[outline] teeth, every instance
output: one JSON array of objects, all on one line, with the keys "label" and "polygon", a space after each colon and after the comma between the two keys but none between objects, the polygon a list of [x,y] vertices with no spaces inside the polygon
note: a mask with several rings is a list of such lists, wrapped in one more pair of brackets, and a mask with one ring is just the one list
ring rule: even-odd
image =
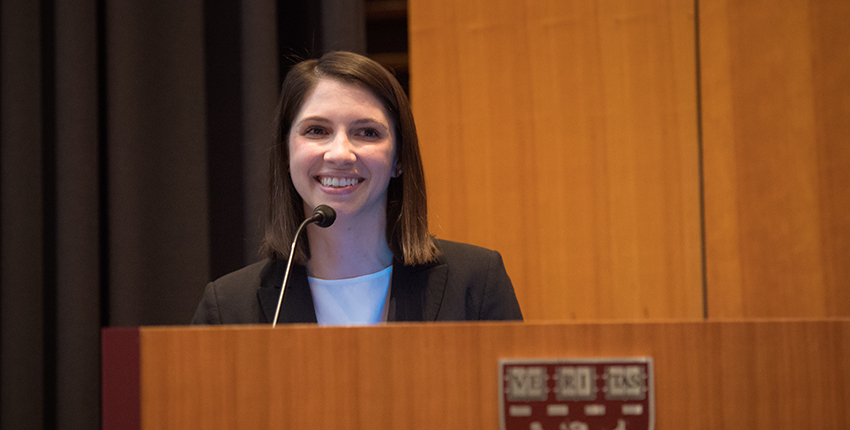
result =
[{"label": "teeth", "polygon": [[335,187],[340,188],[350,186],[355,184],[359,182],[359,179],[347,178],[333,178],[323,177],[319,180],[323,186]]}]

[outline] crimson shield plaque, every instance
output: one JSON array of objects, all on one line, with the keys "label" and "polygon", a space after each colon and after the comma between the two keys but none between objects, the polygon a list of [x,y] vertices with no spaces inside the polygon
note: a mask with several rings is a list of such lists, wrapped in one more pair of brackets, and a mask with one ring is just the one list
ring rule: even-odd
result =
[{"label": "crimson shield plaque", "polygon": [[500,425],[503,430],[654,430],[654,397],[652,357],[635,357],[630,358],[542,359],[500,359],[499,366]]}]

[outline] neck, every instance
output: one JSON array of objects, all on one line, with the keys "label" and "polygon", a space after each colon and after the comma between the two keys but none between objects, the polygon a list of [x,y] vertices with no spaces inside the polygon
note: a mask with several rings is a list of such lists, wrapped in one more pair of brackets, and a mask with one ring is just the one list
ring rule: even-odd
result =
[{"label": "neck", "polygon": [[309,276],[325,279],[342,279],[355,277],[377,272],[392,264],[393,256],[386,241],[385,220],[382,216],[380,222],[374,222],[375,218],[364,220],[348,217],[339,217],[331,227],[323,228],[313,225],[307,227],[307,235],[310,245],[311,259],[306,263]]}]

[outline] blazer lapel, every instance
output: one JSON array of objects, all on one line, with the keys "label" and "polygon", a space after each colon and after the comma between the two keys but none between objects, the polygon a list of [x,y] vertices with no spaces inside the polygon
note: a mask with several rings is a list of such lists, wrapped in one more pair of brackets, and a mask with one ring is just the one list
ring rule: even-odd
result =
[{"label": "blazer lapel", "polygon": [[421,265],[415,266],[406,266],[394,259],[390,298],[390,303],[387,316],[387,321],[433,321],[437,319],[446,287],[448,266],[444,264]]},{"label": "blazer lapel", "polygon": [[[306,267],[299,265],[293,265],[290,274],[285,292],[278,323],[317,323],[314,305],[307,278]],[[285,262],[278,260],[274,260],[267,265],[262,275],[262,284],[258,291],[258,297],[268,324],[273,321],[285,272]]]}]

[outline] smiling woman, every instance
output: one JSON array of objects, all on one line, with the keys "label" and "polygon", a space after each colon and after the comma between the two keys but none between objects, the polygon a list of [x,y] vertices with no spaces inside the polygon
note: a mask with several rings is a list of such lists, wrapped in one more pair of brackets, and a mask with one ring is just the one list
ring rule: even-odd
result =
[{"label": "smiling woman", "polygon": [[320,203],[333,207],[337,213],[336,223],[325,229],[310,224],[294,255],[295,264],[285,290],[279,323],[314,322],[321,324],[372,324],[386,321],[481,320],[523,319],[500,253],[469,245],[434,239],[428,231],[425,183],[416,131],[408,99],[398,82],[386,69],[366,57],[346,52],[331,52],[318,59],[298,63],[285,77],[276,116],[276,137],[270,161],[268,211],[263,249],[267,259],[209,283],[192,323],[201,324],[272,323],[291,243],[300,222]]}]

